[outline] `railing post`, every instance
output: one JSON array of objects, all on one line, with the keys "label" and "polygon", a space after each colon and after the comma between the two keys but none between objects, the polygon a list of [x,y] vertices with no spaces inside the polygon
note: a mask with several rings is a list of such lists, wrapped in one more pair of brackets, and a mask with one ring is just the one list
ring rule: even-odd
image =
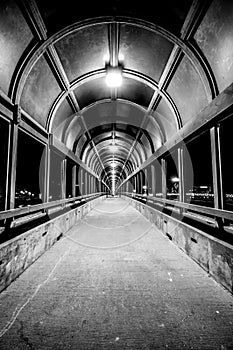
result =
[{"label": "railing post", "polygon": [[156,190],[155,182],[156,178],[155,180],[155,169],[154,165],[151,165],[151,191],[154,197],[155,195],[155,188]]},{"label": "railing post", "polygon": [[[180,202],[184,202],[184,167],[184,160],[183,151],[184,151],[182,147],[179,147],[178,150],[178,169],[179,187],[179,200]],[[184,210],[183,208],[180,208],[180,214],[182,214]]]},{"label": "railing post", "polygon": [[[15,104],[15,108],[13,114],[13,121],[11,124],[9,136],[10,137],[9,142],[9,165],[8,180],[7,201],[7,208],[12,209],[15,207],[15,199],[16,179],[16,175],[17,157],[18,135],[18,126],[21,120],[21,110],[19,106]],[[10,228],[11,222],[12,222],[12,218],[6,219],[5,226],[6,229]]]},{"label": "railing post", "polygon": [[[218,209],[223,209],[223,197],[222,176],[221,161],[220,146],[219,129],[219,125],[215,126],[210,129],[211,144],[212,166],[213,181],[214,201],[214,207]],[[219,228],[223,228],[223,222],[222,218],[216,218],[216,221]]]},{"label": "railing post", "polygon": [[72,168],[72,197],[76,197],[76,166],[75,164]]},{"label": "railing post", "polygon": [[166,165],[166,161],[165,159],[161,159],[161,163],[162,177],[162,190],[163,198],[166,199],[167,191],[167,182],[166,178],[167,172]]},{"label": "railing post", "polygon": [[50,159],[51,153],[50,146],[48,143],[46,147],[45,162],[45,199],[44,197],[45,202],[49,202],[50,183]]},{"label": "railing post", "polygon": [[11,208],[12,210],[15,206],[15,195],[16,175],[17,157],[18,135],[18,126],[21,120],[21,111],[20,107],[16,104],[14,111],[13,117],[13,121],[11,125],[10,139],[9,156],[10,163],[9,166],[9,185],[10,187],[8,193],[8,200],[7,207]]},{"label": "railing post", "polygon": [[[61,195],[62,199],[65,199],[66,197],[66,176],[67,160],[65,159],[63,159],[61,165],[61,188],[62,192]],[[65,207],[65,204],[62,204],[62,207]]]}]

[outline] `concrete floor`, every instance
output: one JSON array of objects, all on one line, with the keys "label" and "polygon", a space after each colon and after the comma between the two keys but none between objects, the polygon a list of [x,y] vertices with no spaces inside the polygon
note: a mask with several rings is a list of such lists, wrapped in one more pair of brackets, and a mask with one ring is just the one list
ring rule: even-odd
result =
[{"label": "concrete floor", "polygon": [[201,268],[181,251],[139,213],[120,198],[113,199],[109,198],[102,202],[48,251],[30,267],[0,295],[0,349],[62,349],[88,350],[93,349],[213,349],[233,349],[233,297],[204,272]]}]

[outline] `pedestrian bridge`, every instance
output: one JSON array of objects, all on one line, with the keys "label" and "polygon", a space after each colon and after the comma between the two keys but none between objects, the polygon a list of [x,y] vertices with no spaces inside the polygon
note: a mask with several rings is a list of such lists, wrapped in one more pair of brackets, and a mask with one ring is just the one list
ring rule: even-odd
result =
[{"label": "pedestrian bridge", "polygon": [[106,0],[88,2],[44,0],[0,0],[0,310],[0,349],[141,349],[233,349],[232,301],[233,293],[233,180],[232,153],[233,105],[233,2],[228,0],[167,0],[159,1]]}]

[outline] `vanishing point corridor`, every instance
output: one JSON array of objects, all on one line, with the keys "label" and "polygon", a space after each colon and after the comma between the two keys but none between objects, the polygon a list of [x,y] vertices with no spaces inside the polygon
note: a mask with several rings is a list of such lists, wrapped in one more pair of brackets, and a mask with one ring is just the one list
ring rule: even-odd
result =
[{"label": "vanishing point corridor", "polygon": [[146,0],[142,2],[130,0],[79,1],[75,0],[0,0],[0,350],[233,350],[233,88],[233,0]]}]

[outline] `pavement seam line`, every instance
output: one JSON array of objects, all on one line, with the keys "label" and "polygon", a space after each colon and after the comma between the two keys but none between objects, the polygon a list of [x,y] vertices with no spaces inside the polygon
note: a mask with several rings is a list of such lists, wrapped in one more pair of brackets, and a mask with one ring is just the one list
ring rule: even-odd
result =
[{"label": "pavement seam line", "polygon": [[56,268],[64,257],[70,252],[71,248],[71,246],[59,259],[49,274],[46,280],[39,284],[34,292],[26,301],[20,308],[19,308],[18,304],[14,311],[11,318],[7,323],[0,332],[0,338],[12,327],[16,320],[18,316],[21,312],[27,305],[36,295],[42,286],[46,284],[49,280],[54,272]]}]

